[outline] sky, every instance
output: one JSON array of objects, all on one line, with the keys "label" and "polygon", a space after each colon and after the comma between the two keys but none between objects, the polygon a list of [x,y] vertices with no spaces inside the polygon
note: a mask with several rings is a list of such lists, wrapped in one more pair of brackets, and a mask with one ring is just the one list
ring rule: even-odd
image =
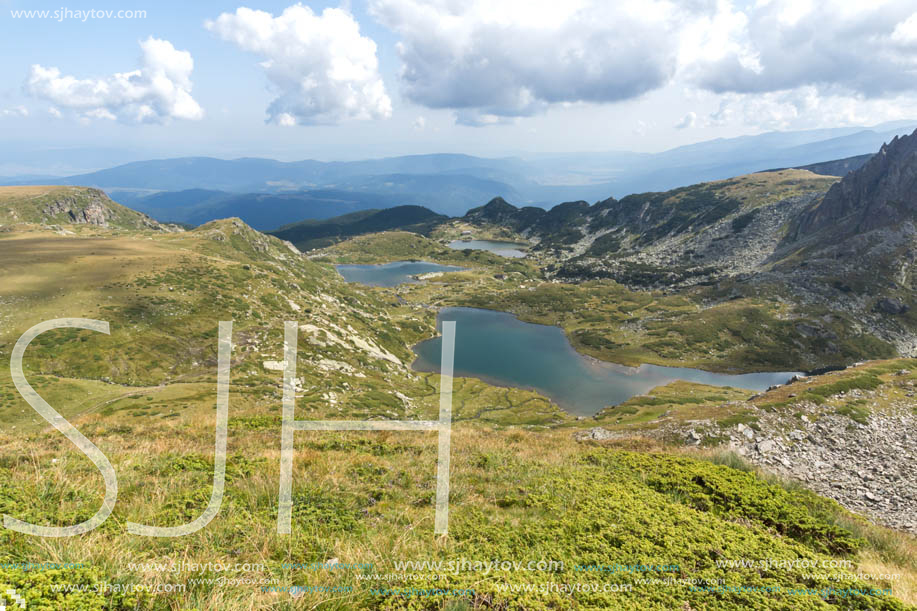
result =
[{"label": "sky", "polygon": [[[698,141],[773,131],[874,124],[917,116],[917,1],[763,0],[345,0],[341,2],[175,2],[170,0],[106,2],[0,0],[0,139],[7,151],[23,151],[18,171],[30,170],[28,150],[86,150],[87,160],[99,149],[122,159],[189,156],[351,159],[433,152],[458,152],[487,156],[527,153],[624,150],[654,152]],[[25,15],[19,11],[48,11],[48,16]]]}]

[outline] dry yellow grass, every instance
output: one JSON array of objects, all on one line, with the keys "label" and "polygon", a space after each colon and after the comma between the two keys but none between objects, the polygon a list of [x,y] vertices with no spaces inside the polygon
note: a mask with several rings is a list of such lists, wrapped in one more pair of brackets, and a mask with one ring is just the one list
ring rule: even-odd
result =
[{"label": "dry yellow grass", "polygon": [[0,203],[6,203],[13,200],[18,200],[29,197],[39,197],[60,190],[72,190],[76,193],[84,188],[76,187],[56,185],[49,185],[45,186],[41,185],[27,186],[0,186]]}]

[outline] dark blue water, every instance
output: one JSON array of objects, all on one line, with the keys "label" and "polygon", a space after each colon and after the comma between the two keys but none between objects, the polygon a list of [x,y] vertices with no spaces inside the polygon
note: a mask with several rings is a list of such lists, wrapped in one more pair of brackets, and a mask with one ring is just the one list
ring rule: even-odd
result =
[{"label": "dark blue water", "polygon": [[[772,385],[785,383],[795,372],[728,375],[687,368],[672,368],[645,364],[635,368],[597,361],[579,354],[571,345],[561,328],[522,322],[510,314],[490,310],[467,308],[444,308],[438,315],[437,324],[439,329],[443,320],[456,320],[455,376],[474,377],[498,385],[534,389],[552,399],[567,411],[577,415],[592,415],[607,406],[618,404],[635,395],[644,394],[652,388],[677,380],[720,386],[729,386],[759,391]],[[441,337],[422,342],[413,348],[417,358],[413,367],[420,371],[439,371],[441,351]]]},{"label": "dark blue water", "polygon": [[412,276],[434,272],[444,272],[459,271],[464,268],[419,261],[417,262],[404,261],[378,265],[336,265],[337,271],[349,282],[356,282],[370,286],[393,287],[399,284],[417,282]]},{"label": "dark blue water", "polygon": [[448,246],[453,249],[460,250],[466,249],[479,250],[485,250],[501,256],[512,258],[521,258],[526,256],[526,253],[519,249],[527,247],[527,244],[504,241],[482,240],[469,240],[467,241],[457,240],[450,243]]}]

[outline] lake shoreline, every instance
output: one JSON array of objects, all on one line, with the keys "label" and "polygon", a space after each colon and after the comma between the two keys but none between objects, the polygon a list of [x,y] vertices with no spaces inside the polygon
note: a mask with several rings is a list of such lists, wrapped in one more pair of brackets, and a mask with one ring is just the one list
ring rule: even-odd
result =
[{"label": "lake shoreline", "polygon": [[[645,363],[635,367],[601,360],[577,351],[561,327],[523,321],[512,313],[484,308],[461,308],[445,307],[436,312],[438,329],[445,315],[458,320],[458,327],[468,329],[465,342],[457,340],[454,376],[471,377],[499,387],[518,388],[537,392],[574,416],[592,416],[604,409],[678,380],[713,386],[737,388],[758,393],[771,386],[785,383],[800,372],[755,372],[740,374],[725,374],[687,367],[671,367]],[[415,358],[410,366],[413,371],[427,373],[439,371],[438,341],[440,334],[411,346]]]}]

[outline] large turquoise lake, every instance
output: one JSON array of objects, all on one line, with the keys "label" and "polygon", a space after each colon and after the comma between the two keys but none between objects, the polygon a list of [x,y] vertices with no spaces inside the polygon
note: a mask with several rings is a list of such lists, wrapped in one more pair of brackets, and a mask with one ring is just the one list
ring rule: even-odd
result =
[{"label": "large turquoise lake", "polygon": [[416,282],[414,276],[428,273],[458,271],[464,268],[419,261],[401,261],[387,264],[375,265],[336,265],[337,271],[349,282],[356,282],[370,286],[392,287],[405,283]]},{"label": "large turquoise lake", "polygon": [[[455,376],[478,378],[496,385],[520,387],[536,390],[553,400],[568,412],[578,415],[590,416],[607,406],[617,404],[635,395],[644,394],[654,387],[678,380],[761,391],[772,385],[785,383],[795,372],[728,375],[687,368],[672,368],[645,364],[635,368],[602,362],[583,356],[573,348],[562,329],[557,327],[526,323],[507,313],[473,308],[445,308],[438,314],[437,325],[439,330],[443,320],[456,321]],[[412,366],[419,371],[440,371],[441,338],[437,337],[420,343],[413,348],[417,358]]]}]

